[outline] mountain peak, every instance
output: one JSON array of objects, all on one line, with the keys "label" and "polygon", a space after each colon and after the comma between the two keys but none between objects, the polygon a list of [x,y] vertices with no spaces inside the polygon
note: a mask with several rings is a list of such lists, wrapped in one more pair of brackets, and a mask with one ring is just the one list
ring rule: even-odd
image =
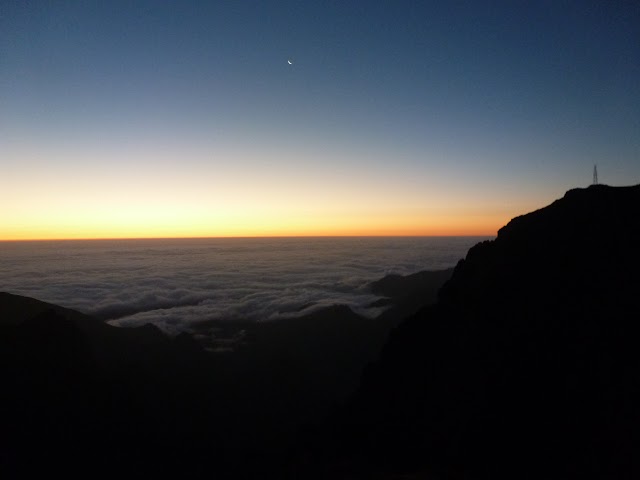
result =
[{"label": "mountain peak", "polygon": [[378,362],[367,370],[360,388],[337,421],[344,451],[364,452],[372,464],[399,472],[427,470],[445,478],[618,478],[640,472],[640,452],[629,433],[640,428],[640,380],[639,328],[640,268],[640,186],[625,187],[598,185],[568,191],[562,198],[539,210],[515,218],[500,230],[495,240],[482,242],[471,248],[440,292],[438,303],[408,319],[393,332]]}]

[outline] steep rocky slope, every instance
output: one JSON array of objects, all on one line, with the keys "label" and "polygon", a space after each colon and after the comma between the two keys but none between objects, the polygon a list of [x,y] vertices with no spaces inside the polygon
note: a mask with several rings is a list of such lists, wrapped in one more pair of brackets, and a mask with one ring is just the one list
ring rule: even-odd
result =
[{"label": "steep rocky slope", "polygon": [[496,240],[477,244],[457,266],[450,281],[440,290],[438,303],[415,314],[393,332],[379,360],[365,371],[361,387],[344,409],[334,417],[326,429],[305,437],[331,477],[352,470],[365,476],[374,471],[454,478],[639,478],[640,448],[636,438],[640,419],[640,186],[616,188],[599,185],[570,191],[563,198],[542,209],[517,218],[500,230]]}]

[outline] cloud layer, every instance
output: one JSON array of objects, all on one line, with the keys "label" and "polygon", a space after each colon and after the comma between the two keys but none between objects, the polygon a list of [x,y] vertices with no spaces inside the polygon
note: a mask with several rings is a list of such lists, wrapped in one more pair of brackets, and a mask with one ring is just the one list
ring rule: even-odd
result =
[{"label": "cloud layer", "polygon": [[0,254],[0,290],[29,296],[95,315],[116,325],[131,326],[152,323],[170,333],[196,330],[199,323],[215,321],[265,321],[302,315],[333,304],[343,304],[364,315],[374,316],[380,310],[367,308],[377,298],[368,291],[367,284],[389,273],[409,274],[421,270],[438,269],[453,266],[479,238],[463,237],[424,237],[420,238],[295,238],[273,239],[199,239],[40,242],[6,242]]}]

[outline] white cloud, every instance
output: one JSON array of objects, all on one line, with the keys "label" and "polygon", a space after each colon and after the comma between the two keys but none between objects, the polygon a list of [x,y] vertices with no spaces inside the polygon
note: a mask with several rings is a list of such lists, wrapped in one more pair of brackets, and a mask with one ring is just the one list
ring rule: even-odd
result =
[{"label": "white cloud", "polygon": [[454,265],[478,239],[410,239],[348,239],[221,239],[66,242],[28,242],[7,245],[0,254],[0,290],[30,296],[111,320],[113,324],[125,326],[153,323],[168,332],[192,331],[198,323],[214,320],[230,321],[243,320],[257,321],[299,316],[335,304],[345,304],[360,314],[373,316],[381,309],[367,309],[368,305],[377,298],[368,292],[366,285],[388,273],[409,274],[420,270],[445,268]]}]

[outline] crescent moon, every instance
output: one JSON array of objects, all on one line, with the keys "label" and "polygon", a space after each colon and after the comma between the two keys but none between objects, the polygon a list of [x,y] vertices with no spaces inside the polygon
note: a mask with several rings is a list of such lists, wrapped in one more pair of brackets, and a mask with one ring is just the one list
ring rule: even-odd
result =
[{"label": "crescent moon", "polygon": [[287,60],[288,64],[291,65],[292,65],[292,61],[291,60]]}]

